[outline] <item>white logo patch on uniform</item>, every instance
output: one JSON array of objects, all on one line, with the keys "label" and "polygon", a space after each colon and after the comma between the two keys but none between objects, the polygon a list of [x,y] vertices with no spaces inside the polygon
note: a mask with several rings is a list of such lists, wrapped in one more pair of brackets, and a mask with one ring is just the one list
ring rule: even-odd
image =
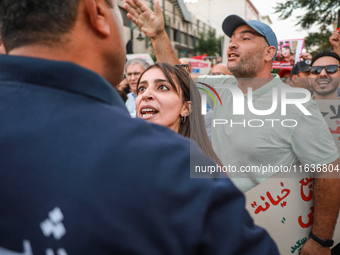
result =
[{"label": "white logo patch on uniform", "polygon": [[41,229],[43,233],[46,237],[49,237],[52,233],[55,239],[59,239],[65,235],[66,231],[66,230],[62,222],[64,218],[60,208],[56,207],[50,212],[49,213],[49,217],[40,224]]}]

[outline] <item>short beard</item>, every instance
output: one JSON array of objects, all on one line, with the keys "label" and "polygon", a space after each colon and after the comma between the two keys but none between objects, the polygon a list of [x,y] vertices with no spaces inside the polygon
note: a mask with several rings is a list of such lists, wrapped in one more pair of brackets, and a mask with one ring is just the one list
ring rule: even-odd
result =
[{"label": "short beard", "polygon": [[[320,95],[321,96],[327,96],[335,92],[336,90],[337,92],[338,86],[336,85],[336,81],[332,80],[331,84],[333,85],[334,82],[334,88],[328,91],[323,91],[325,90],[318,91],[314,90],[316,94]],[[337,80],[339,80],[338,78]],[[315,80],[314,82],[316,82]]]},{"label": "short beard", "polygon": [[335,88],[329,91],[325,91],[321,90],[323,91],[318,91],[314,90],[316,94],[317,94],[321,96],[325,96],[329,95],[333,93],[337,90],[338,87],[335,87]]},{"label": "short beard", "polygon": [[252,54],[248,53],[241,61],[237,66],[229,67],[228,68],[229,71],[237,78],[254,78],[258,74],[262,67],[261,64],[262,55],[265,48],[265,46],[263,49],[257,52],[257,54]]}]

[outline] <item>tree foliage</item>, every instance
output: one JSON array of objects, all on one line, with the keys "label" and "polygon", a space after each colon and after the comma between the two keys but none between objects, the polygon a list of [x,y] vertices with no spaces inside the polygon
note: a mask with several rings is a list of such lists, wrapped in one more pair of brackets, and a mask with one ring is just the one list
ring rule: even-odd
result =
[{"label": "tree foliage", "polygon": [[199,54],[208,54],[208,56],[213,56],[217,55],[214,53],[216,53],[220,56],[222,55],[221,51],[221,47],[222,37],[220,37],[216,38],[215,31],[213,30],[209,30],[208,33],[204,34],[205,33],[201,33],[198,40],[198,44],[196,48],[194,49],[197,51],[201,53]]},{"label": "tree foliage", "polygon": [[277,3],[277,7],[274,7],[276,13],[280,13],[279,17],[282,19],[287,19],[292,16],[293,11],[296,9],[300,9],[306,12],[302,15],[297,17],[299,20],[296,25],[303,29],[309,29],[314,25],[320,26],[320,32],[313,33],[309,33],[305,40],[305,46],[307,51],[313,55],[320,52],[330,50],[331,46],[329,40],[329,39],[332,34],[332,32],[326,27],[334,23],[337,18],[338,11],[340,8],[340,0],[289,0],[283,3]]},{"label": "tree foliage", "polygon": [[327,51],[329,51],[332,46],[331,45],[329,41],[330,36],[331,38],[332,32],[328,30],[321,30],[320,33],[316,32],[317,33],[309,33],[307,37],[305,39],[305,47],[307,51],[308,52],[312,54],[313,56],[320,52]]},{"label": "tree foliage", "polygon": [[290,17],[295,9],[301,9],[305,11],[305,14],[301,16],[298,16],[299,22],[295,25],[297,25],[304,29],[309,29],[312,25],[317,24],[315,25],[320,25],[322,30],[326,28],[327,25],[331,25],[337,18],[337,12],[340,7],[340,0],[289,0],[283,3],[277,3],[277,6],[273,9],[275,9],[275,13],[280,13],[280,19],[286,19]]}]

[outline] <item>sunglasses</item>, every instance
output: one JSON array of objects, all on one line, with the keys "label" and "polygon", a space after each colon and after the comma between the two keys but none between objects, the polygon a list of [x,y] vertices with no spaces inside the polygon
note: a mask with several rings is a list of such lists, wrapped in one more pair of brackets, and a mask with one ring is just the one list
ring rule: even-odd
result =
[{"label": "sunglasses", "polygon": [[337,72],[339,68],[339,65],[328,65],[326,66],[312,66],[310,70],[310,73],[314,75],[317,75],[321,73],[324,68],[325,70],[328,74],[332,74]]},{"label": "sunglasses", "polygon": [[190,73],[190,69],[188,64],[182,64],[178,65],[175,65],[176,67],[184,69],[187,73]]}]

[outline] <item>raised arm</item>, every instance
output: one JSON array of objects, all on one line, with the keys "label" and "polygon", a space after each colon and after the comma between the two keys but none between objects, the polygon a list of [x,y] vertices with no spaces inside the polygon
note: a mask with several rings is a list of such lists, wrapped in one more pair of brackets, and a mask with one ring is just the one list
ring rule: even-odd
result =
[{"label": "raised arm", "polygon": [[[333,172],[331,173],[316,173],[316,177],[314,187],[314,218],[312,230],[312,233],[316,236],[321,239],[332,239],[339,212],[340,206],[340,180],[338,171],[333,169],[339,169],[340,165],[340,161],[338,158],[337,160],[327,165],[326,169]],[[301,255],[320,255],[318,254],[327,255],[331,255],[331,251],[329,247],[324,247],[315,241],[310,238],[303,247],[301,251]]]},{"label": "raised arm", "polygon": [[175,65],[180,63],[173,50],[169,39],[165,31],[164,26],[164,18],[158,0],[155,1],[155,13],[144,3],[140,0],[125,0],[126,4],[124,5],[124,9],[128,12],[127,17],[141,29],[151,40],[156,57],[158,62],[166,62]]}]

